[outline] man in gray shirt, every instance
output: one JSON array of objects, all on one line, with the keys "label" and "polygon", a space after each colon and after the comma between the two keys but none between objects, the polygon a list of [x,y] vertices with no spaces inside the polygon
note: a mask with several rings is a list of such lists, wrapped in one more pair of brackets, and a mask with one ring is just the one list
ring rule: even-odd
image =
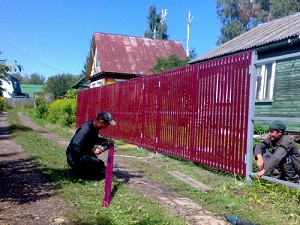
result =
[{"label": "man in gray shirt", "polygon": [[279,179],[288,180],[294,181],[297,177],[297,174],[300,175],[300,153],[296,143],[294,141],[290,136],[284,134],[286,127],[281,121],[273,121],[269,126],[269,137],[264,140],[256,145],[254,149],[254,154],[257,160],[257,165],[260,171],[256,173],[256,177],[259,178],[264,174],[268,174],[273,172],[275,168],[278,168],[281,173]]}]

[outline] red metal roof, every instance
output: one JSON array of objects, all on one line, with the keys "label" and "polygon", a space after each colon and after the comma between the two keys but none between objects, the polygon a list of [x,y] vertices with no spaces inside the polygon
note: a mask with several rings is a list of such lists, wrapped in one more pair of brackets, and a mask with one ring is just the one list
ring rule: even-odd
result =
[{"label": "red metal roof", "polygon": [[109,72],[125,74],[150,75],[149,69],[153,67],[156,63],[157,57],[168,57],[173,54],[176,54],[180,59],[184,59],[187,57],[185,53],[184,49],[180,41],[176,41],[144,38],[132,36],[120,35],[103,33],[95,32],[94,37],[95,44],[97,48],[98,56],[100,63],[100,67],[102,72]]}]

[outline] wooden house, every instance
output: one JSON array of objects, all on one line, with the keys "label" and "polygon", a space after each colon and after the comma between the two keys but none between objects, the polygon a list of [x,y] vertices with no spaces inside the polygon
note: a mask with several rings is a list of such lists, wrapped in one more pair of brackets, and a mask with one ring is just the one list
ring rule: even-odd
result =
[{"label": "wooden house", "polygon": [[139,77],[147,76],[153,74],[149,71],[156,63],[157,57],[168,57],[171,55],[176,54],[180,59],[184,59],[187,57],[181,42],[177,41],[144,38],[140,37],[121,35],[95,32],[92,39],[86,78],[91,82],[90,87],[96,87],[126,80]]},{"label": "wooden house", "polygon": [[254,28],[221,45],[209,52],[189,62],[189,64],[195,64],[218,58],[227,56],[246,51],[253,51],[251,63],[249,66],[249,74],[256,76],[255,83],[251,91],[255,91],[255,111],[254,113],[256,117],[300,117],[300,14],[296,13],[276,20],[261,24]]}]

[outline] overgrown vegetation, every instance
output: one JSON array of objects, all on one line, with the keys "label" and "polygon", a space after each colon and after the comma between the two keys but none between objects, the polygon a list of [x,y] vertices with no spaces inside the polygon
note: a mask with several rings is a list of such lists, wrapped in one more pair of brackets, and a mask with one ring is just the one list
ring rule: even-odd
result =
[{"label": "overgrown vegetation", "polygon": [[77,102],[75,97],[74,99],[74,94],[75,96],[77,92],[69,92],[69,94],[70,98],[60,99],[56,100],[51,103],[48,103],[46,99],[44,97],[40,97],[35,100],[35,107],[34,114],[37,118],[49,120],[52,123],[58,123],[64,126],[69,127],[74,127],[76,120],[76,108]]},{"label": "overgrown vegetation", "polygon": [[[294,224],[296,225],[300,219],[300,214],[299,209],[300,189],[298,189],[263,180],[254,179],[251,186],[247,184],[245,178],[225,173],[221,171],[201,166],[191,162],[162,155],[155,155],[144,150],[134,149],[130,149],[120,152],[116,152],[117,155],[131,156],[133,157],[123,157],[122,161],[139,171],[144,173],[153,180],[162,184],[198,202],[208,210],[221,215],[225,213],[236,214],[244,221],[261,224]],[[147,198],[145,203],[136,193],[133,193],[120,183],[115,180],[113,184],[115,189],[111,207],[108,209],[101,208],[101,200],[103,196],[103,182],[74,181],[69,177],[67,166],[65,163],[65,152],[54,143],[50,142],[33,131],[22,132],[15,129],[13,134],[17,138],[19,143],[33,156],[39,161],[40,168],[54,180],[60,188],[58,190],[64,198],[67,198],[71,205],[80,211],[74,220],[86,224],[94,224],[106,218],[110,221],[110,224],[133,224],[132,220],[142,224],[183,224],[181,218],[175,218],[171,219],[167,216],[159,221],[155,221],[158,217],[153,217],[154,222],[144,214],[153,215],[152,207],[157,209],[155,204]],[[213,192],[203,192],[196,189],[170,175],[168,171],[178,170],[179,171],[213,188]],[[54,130],[60,133],[64,132],[65,128],[57,126]],[[19,124],[15,115],[11,115],[13,122]],[[159,210],[154,212],[161,215]],[[147,160],[140,160],[140,158],[147,158]],[[73,196],[81,196],[79,199]],[[87,222],[90,216],[91,222]],[[74,211],[74,215],[79,212]],[[71,212],[70,216],[74,216]]]},{"label": "overgrown vegetation", "polygon": [[75,98],[71,99],[56,100],[49,105],[48,110],[47,120],[48,120],[53,123],[57,123],[70,127],[75,125],[76,119],[76,108],[77,102]]},{"label": "overgrown vegetation", "polygon": [[256,134],[260,135],[268,133],[269,128],[267,127],[269,126],[266,126],[260,123],[256,122],[254,124],[254,134]]}]

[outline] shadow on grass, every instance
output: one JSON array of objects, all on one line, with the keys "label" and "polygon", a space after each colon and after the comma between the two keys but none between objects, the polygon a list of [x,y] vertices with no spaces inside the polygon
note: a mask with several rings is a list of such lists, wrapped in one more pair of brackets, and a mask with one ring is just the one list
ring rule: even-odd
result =
[{"label": "shadow on grass", "polygon": [[8,125],[7,129],[10,134],[16,132],[20,131],[23,132],[29,131],[33,131],[34,130],[29,127],[23,125],[19,125],[13,124],[9,126]]},{"label": "shadow on grass", "polygon": [[17,125],[14,124],[9,126],[0,127],[0,140],[9,140],[13,138],[9,135],[12,134],[14,132],[20,131],[22,132],[31,131],[32,129],[28,127],[20,125],[21,126]]}]

